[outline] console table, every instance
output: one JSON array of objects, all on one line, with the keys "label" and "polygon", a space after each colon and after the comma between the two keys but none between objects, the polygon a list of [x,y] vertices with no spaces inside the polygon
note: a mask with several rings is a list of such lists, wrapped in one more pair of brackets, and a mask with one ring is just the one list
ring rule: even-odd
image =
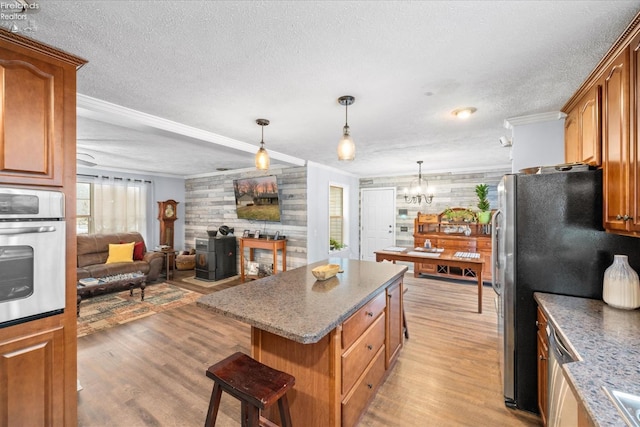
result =
[{"label": "console table", "polygon": [[240,254],[240,262],[241,280],[244,281],[245,277],[245,248],[249,248],[249,261],[254,261],[255,249],[271,250],[273,253],[273,274],[277,274],[277,254],[279,249],[282,254],[282,271],[286,271],[286,239],[280,239],[276,240],[272,239],[251,238],[241,237],[239,246]]}]

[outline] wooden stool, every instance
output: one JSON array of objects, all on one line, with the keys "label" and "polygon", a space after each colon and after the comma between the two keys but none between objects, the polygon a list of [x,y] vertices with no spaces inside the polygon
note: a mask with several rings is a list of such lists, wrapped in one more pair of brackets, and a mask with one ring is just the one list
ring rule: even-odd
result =
[{"label": "wooden stool", "polygon": [[261,420],[260,411],[270,406],[277,401],[281,420],[282,427],[291,427],[292,425],[286,393],[295,383],[295,378],[287,373],[273,369],[240,352],[238,352],[207,368],[206,375],[214,381],[214,385],[204,427],[213,427],[215,424],[223,390],[241,401],[241,427],[258,427],[261,422],[271,425],[269,421],[265,419]]}]

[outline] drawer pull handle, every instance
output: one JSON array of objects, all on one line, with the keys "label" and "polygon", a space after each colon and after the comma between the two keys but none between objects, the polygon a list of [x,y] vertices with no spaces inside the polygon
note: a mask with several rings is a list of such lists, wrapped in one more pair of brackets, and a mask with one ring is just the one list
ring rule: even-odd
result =
[{"label": "drawer pull handle", "polygon": [[540,355],[539,358],[541,361],[547,360],[547,358],[542,355]]},{"label": "drawer pull handle", "polygon": [[373,384],[369,383],[367,383],[367,387],[370,389],[374,388],[373,387]]},{"label": "drawer pull handle", "polygon": [[371,345],[367,345],[367,349],[370,350],[374,349],[373,348],[373,346]]},{"label": "drawer pull handle", "polygon": [[373,317],[374,313],[372,312],[366,312],[366,315],[370,317]]}]

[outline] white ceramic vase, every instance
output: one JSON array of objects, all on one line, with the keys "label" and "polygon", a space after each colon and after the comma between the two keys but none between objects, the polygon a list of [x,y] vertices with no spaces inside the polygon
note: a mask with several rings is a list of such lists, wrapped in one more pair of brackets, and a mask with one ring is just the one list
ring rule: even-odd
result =
[{"label": "white ceramic vase", "polygon": [[605,270],[603,282],[603,300],[609,305],[616,308],[631,310],[640,307],[640,283],[638,275],[629,265],[627,255],[614,255],[614,263]]}]

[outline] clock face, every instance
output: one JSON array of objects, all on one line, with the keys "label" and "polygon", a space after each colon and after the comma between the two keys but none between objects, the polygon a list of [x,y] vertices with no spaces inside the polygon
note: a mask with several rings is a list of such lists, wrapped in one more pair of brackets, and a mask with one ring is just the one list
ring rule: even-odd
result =
[{"label": "clock face", "polygon": [[167,205],[165,209],[165,216],[169,218],[173,217],[176,214],[172,205]]}]

